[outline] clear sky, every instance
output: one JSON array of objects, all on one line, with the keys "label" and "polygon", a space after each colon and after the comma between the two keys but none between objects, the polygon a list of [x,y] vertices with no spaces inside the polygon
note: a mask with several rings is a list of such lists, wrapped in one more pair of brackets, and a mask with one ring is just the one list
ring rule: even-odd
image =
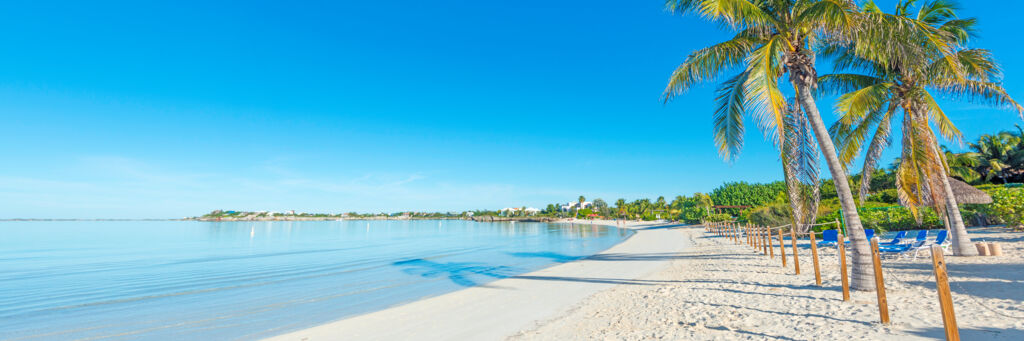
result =
[{"label": "clear sky", "polygon": [[[180,1],[161,3],[130,1],[4,1],[0,11],[0,217],[180,217],[220,209],[328,212],[421,210],[440,211],[544,205],[585,196],[609,201],[708,191],[728,180],[769,181],[782,178],[776,153],[755,129],[748,129],[746,149],[732,165],[719,160],[711,139],[712,84],[697,88],[665,106],[658,100],[670,72],[691,51],[729,37],[714,24],[665,12],[661,0],[639,1],[408,1],[392,1],[308,1],[272,2]],[[992,49],[1005,66],[1006,87],[1019,99],[1024,97],[1024,56],[1019,45],[1019,19],[1007,14],[1024,12],[1024,2],[964,1],[964,14],[980,17],[982,36],[975,45]],[[1019,120],[1014,113],[952,102],[944,107],[970,140],[983,133],[1012,128]],[[834,121],[830,101],[820,103],[827,121]],[[893,1],[879,1],[887,10]]]}]

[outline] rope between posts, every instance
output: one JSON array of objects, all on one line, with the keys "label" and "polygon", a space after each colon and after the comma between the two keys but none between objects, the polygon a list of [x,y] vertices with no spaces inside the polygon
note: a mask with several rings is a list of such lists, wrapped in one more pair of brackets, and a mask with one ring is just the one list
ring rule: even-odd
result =
[{"label": "rope between posts", "polygon": [[1005,317],[1017,319],[1024,319],[1024,316],[1017,316],[1011,315],[998,311],[982,302],[975,297],[969,294],[966,289],[961,286],[957,281],[953,280],[952,276],[947,273],[947,278],[949,278],[949,282],[952,283],[964,293],[964,295],[958,295],[961,296],[965,296],[978,305],[994,313]]}]

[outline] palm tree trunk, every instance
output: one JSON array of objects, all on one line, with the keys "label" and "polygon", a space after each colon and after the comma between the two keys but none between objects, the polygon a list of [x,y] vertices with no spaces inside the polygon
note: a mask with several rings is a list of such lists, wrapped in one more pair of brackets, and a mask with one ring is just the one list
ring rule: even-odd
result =
[{"label": "palm tree trunk", "polygon": [[[952,243],[952,247],[954,255],[961,256],[978,256],[978,251],[972,244],[972,242],[968,234],[959,209],[947,175],[945,167],[939,167],[941,170],[940,175],[942,179],[946,201],[946,213],[950,232],[949,233]],[[944,154],[938,153],[940,158],[944,158]]]},{"label": "palm tree trunk", "polygon": [[847,175],[837,155],[836,149],[817,108],[815,100],[812,95],[811,77],[798,77],[793,82],[797,88],[798,100],[807,115],[830,171],[834,182],[847,227],[847,234],[851,241],[852,259],[851,288],[862,291],[875,291],[872,258],[869,243],[866,237],[849,184]]}]

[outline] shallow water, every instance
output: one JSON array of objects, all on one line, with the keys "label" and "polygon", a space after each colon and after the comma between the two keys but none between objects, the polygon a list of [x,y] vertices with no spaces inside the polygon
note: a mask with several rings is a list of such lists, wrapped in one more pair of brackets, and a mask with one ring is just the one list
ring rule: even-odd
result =
[{"label": "shallow water", "polygon": [[175,339],[212,340],[253,339],[287,332],[543,268],[557,262],[571,261],[604,250],[628,237],[628,231],[599,226],[534,223],[479,223],[464,221],[373,221],[249,222],[134,221],[130,222],[0,222],[0,339]]}]

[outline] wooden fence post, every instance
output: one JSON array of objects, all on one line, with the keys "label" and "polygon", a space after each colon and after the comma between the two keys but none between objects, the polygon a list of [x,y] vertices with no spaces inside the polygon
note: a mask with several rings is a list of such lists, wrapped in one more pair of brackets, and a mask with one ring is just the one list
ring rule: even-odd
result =
[{"label": "wooden fence post", "polygon": [[751,225],[752,233],[753,231],[754,241],[754,246],[755,252],[760,250],[760,233],[759,228],[755,225]]},{"label": "wooden fence post", "polygon": [[766,227],[767,241],[769,253],[771,259],[774,259],[774,246],[772,240],[773,235],[772,237],[771,227]]},{"label": "wooden fence post", "polygon": [[820,271],[819,259],[816,244],[816,237],[815,233],[813,229],[809,231],[810,235],[810,239],[814,270],[815,274],[816,285],[820,287],[822,284],[821,278]]},{"label": "wooden fence post", "polygon": [[878,245],[878,238],[874,236],[871,240],[871,245],[873,260],[874,270],[877,298],[877,302],[879,307],[880,319],[882,324],[890,324],[889,316],[883,276]]},{"label": "wooden fence post", "polygon": [[934,270],[936,277],[936,283],[945,331],[947,341],[958,341],[960,340],[948,279],[942,248],[938,245],[931,245],[931,251]]},{"label": "wooden fence post", "polygon": [[798,275],[800,274],[800,270],[798,256],[797,240],[796,227],[791,225],[791,234],[793,254],[793,261],[795,269],[795,274]]},{"label": "wooden fence post", "polygon": [[782,261],[783,268],[787,266],[786,261],[785,248],[783,236],[781,226],[778,231],[778,236],[780,247],[780,254]]},{"label": "wooden fence post", "polygon": [[843,300],[848,301],[850,300],[849,285],[849,281],[847,272],[846,257],[844,237],[843,233],[838,233],[837,237],[838,245],[837,243],[840,268],[842,286]]},{"label": "wooden fence post", "polygon": [[762,240],[761,238],[761,242],[763,255],[768,256],[769,250],[768,244],[765,240],[770,240],[770,236],[768,233],[768,227],[763,226],[759,229]]},{"label": "wooden fence post", "polygon": [[750,231],[749,226],[744,226],[744,230],[745,232],[744,234],[746,239],[746,243],[748,246],[751,245]]}]

